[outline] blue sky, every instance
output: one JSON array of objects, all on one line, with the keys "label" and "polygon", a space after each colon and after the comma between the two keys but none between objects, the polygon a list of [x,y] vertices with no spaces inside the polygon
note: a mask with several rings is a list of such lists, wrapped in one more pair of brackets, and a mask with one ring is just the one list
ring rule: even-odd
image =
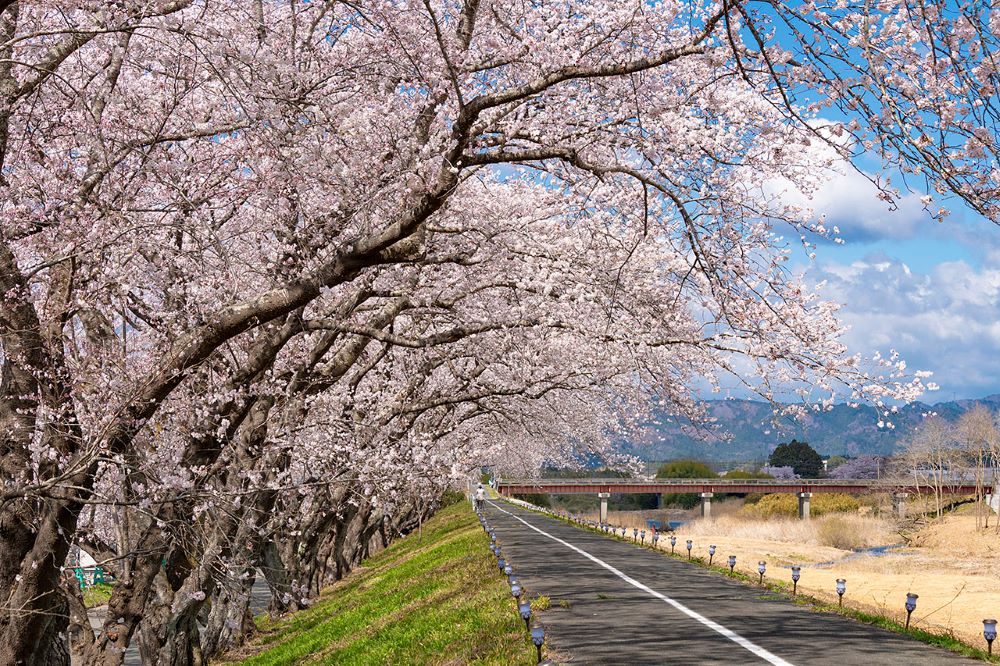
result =
[{"label": "blue sky", "polygon": [[[920,201],[924,191],[905,192],[895,211],[877,197],[874,186],[862,176],[845,167],[844,174],[833,178],[820,188],[811,204],[817,216],[825,214],[827,227],[838,226],[843,245],[816,237],[815,259],[809,259],[794,230],[777,228],[776,233],[784,234],[794,252],[792,270],[805,275],[807,285],[824,284],[819,293],[841,304],[840,321],[851,327],[844,339],[851,352],[870,357],[876,350],[886,356],[891,348],[899,351],[910,371],[929,370],[939,390],[925,393],[922,400],[928,404],[1000,393],[1000,227],[970,211],[958,200],[935,200],[931,205],[934,211],[942,205],[953,212],[942,223],[933,219]],[[739,398],[751,397],[739,384],[723,381],[724,395]],[[719,399],[706,384],[694,387],[706,399]],[[864,167],[873,173],[879,166],[870,161]]]},{"label": "blue sky", "polygon": [[905,196],[898,210],[890,211],[858,174],[845,174],[830,181],[821,189],[814,204],[817,215],[825,212],[829,225],[838,224],[846,243],[818,242],[815,259],[809,261],[804,252],[796,254],[796,270],[803,271],[809,284],[827,281],[819,293],[842,304],[840,320],[852,327],[844,340],[852,350],[867,355],[895,347],[907,362],[909,370],[930,370],[940,390],[925,394],[924,401],[931,403],[1000,393],[1000,228],[954,201],[934,202],[954,211],[943,223],[932,220],[919,201],[920,191]]}]

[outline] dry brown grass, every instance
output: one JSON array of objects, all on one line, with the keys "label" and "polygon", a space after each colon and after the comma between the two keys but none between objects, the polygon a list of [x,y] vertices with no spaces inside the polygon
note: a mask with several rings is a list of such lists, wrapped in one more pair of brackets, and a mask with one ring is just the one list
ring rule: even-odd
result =
[{"label": "dry brown grass", "polygon": [[756,539],[764,541],[773,541],[817,544],[815,522],[784,518],[765,519],[751,518],[739,515],[730,515],[708,520],[697,520],[682,526],[679,531],[698,537],[726,537],[738,539]]},{"label": "dry brown grass", "polygon": [[991,516],[990,528],[980,531],[975,530],[975,516],[972,510],[966,510],[958,514],[948,515],[928,525],[913,535],[911,545],[923,548],[948,552],[960,557],[979,558],[985,557],[990,558],[1000,557],[1000,538],[995,529],[996,516]]},{"label": "dry brown grass", "polygon": [[817,538],[821,544],[844,550],[854,550],[873,545],[870,541],[866,543],[862,535],[853,529],[851,523],[857,521],[850,521],[841,516],[832,516],[817,524]]},{"label": "dry brown grass", "polygon": [[[678,536],[748,539],[832,547],[845,550],[897,543],[900,539],[894,522],[886,519],[854,514],[831,514],[805,521],[794,518],[779,517],[770,519],[753,517],[734,510],[717,512],[713,506],[713,512],[718,514],[709,520],[692,519],[677,530]],[[652,512],[615,512],[609,518],[612,523],[622,526],[644,528],[646,517],[655,517]]]}]

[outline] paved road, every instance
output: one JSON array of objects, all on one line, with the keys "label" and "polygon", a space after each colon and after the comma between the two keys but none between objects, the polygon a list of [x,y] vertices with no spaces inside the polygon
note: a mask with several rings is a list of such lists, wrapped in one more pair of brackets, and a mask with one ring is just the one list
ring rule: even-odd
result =
[{"label": "paved road", "polygon": [[553,609],[543,614],[549,640],[560,664],[674,664],[697,665],[720,664],[833,665],[838,666],[898,664],[921,666],[976,663],[970,660],[887,631],[857,623],[835,615],[812,612],[768,591],[727,580],[719,575],[628,543],[620,542],[505,503],[489,502],[485,511],[509,561],[531,595],[548,595]]}]

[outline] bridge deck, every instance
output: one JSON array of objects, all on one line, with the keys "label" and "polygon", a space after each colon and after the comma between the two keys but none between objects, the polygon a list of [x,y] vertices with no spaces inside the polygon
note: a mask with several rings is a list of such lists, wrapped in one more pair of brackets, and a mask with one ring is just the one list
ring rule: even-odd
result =
[{"label": "bridge deck", "polygon": [[[903,480],[862,480],[803,479],[785,480],[759,479],[614,479],[600,478],[578,479],[552,479],[540,478],[501,481],[496,488],[502,495],[539,493],[577,494],[612,493],[798,493],[802,492],[823,493],[837,492],[858,494],[875,492],[906,493],[931,492],[931,487]],[[975,494],[976,486],[971,480],[947,483],[941,490],[948,494]]]}]

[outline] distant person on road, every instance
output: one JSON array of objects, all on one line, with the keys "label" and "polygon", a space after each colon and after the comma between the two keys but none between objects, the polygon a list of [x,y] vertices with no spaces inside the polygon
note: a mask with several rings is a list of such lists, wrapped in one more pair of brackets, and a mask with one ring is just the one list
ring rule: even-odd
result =
[{"label": "distant person on road", "polygon": [[475,507],[476,511],[481,511],[483,507],[485,499],[485,490],[480,482],[476,491],[475,496]]}]

